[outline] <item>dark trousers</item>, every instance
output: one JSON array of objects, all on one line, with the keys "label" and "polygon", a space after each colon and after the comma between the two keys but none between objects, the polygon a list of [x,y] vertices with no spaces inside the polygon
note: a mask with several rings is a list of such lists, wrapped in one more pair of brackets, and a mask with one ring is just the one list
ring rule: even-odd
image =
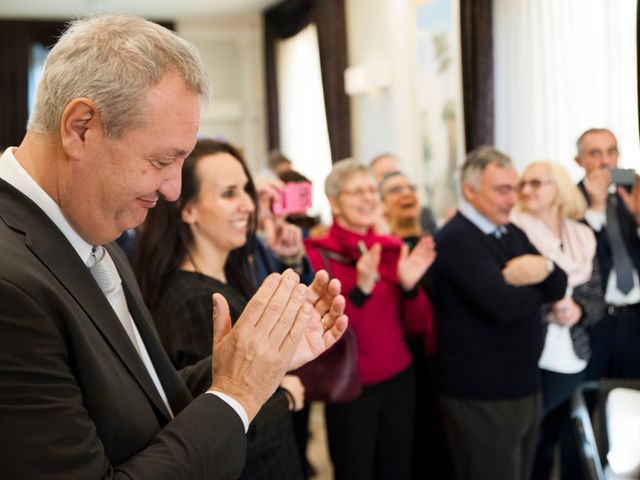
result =
[{"label": "dark trousers", "polygon": [[532,476],[532,480],[550,480],[556,447],[559,443],[563,429],[570,427],[570,398],[574,391],[578,388],[584,377],[584,372],[573,374],[564,374],[540,369],[541,374],[543,409],[543,416],[540,426]]},{"label": "dark trousers", "polygon": [[640,303],[614,315],[607,314],[602,321],[593,326],[589,333],[592,349],[592,355],[586,370],[586,380],[597,380],[601,378],[640,378]]},{"label": "dark trousers", "polygon": [[539,394],[518,399],[493,401],[467,400],[443,396],[439,398],[443,421],[451,455],[455,480],[529,480],[532,468],[538,428],[541,401]]},{"label": "dark trousers", "polygon": [[450,480],[451,474],[450,460],[439,410],[438,405],[436,378],[437,366],[437,357],[433,355],[425,355],[423,338],[417,339],[407,339],[407,344],[413,356],[413,366],[416,384],[414,434],[413,476],[414,480]]},{"label": "dark trousers", "polygon": [[387,381],[364,387],[362,395],[351,402],[327,405],[325,411],[330,454],[333,465],[336,480],[359,480],[386,479],[411,480],[415,387],[413,371],[411,367],[400,374]]},{"label": "dark trousers", "polygon": [[299,457],[301,461],[301,466],[303,474],[303,478],[307,479],[312,476],[312,466],[309,464],[307,456],[307,449],[309,437],[309,426],[310,406],[307,402],[301,411],[292,413],[292,421],[294,433],[298,450]]},{"label": "dark trousers", "polygon": [[[585,380],[598,380],[602,378],[640,378],[640,303],[621,311],[617,311],[615,315],[607,314],[602,321],[593,326],[589,332],[592,349],[592,355],[585,373]],[[582,480],[583,476],[573,433],[568,428],[563,435],[561,462],[561,479],[566,480]],[[585,394],[585,400],[591,414],[595,403],[594,394]]]}]

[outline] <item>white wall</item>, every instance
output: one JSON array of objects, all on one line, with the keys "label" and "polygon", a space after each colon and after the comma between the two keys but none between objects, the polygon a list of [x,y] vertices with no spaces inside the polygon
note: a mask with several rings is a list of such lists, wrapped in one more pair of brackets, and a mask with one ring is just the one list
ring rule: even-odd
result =
[{"label": "white wall", "polygon": [[246,16],[226,18],[194,19],[180,19],[176,21],[176,29],[181,36],[195,44],[200,51],[209,77],[213,86],[213,100],[208,110],[203,115],[200,128],[200,134],[212,137],[221,137],[242,148],[246,159],[252,171],[256,172],[264,161],[267,147],[266,132],[266,113],[264,77],[262,20],[260,13]]},{"label": "white wall", "polygon": [[389,78],[388,85],[373,92],[351,96],[352,134],[353,155],[364,163],[368,163],[375,155],[388,151],[397,154],[400,158],[404,169],[410,172],[418,161],[417,134],[413,120],[414,110],[411,92],[413,92],[413,66],[411,59],[414,52],[407,29],[412,27],[410,16],[411,2],[392,0],[346,0],[347,41],[348,45],[348,63],[350,67],[378,65],[387,71]]},{"label": "white wall", "polygon": [[[351,97],[351,111],[353,156],[367,164],[376,154],[389,151],[397,154],[401,160],[402,168],[420,178],[421,166],[417,112],[414,98],[415,86],[414,48],[413,30],[415,22],[412,2],[396,0],[345,0],[349,66],[378,66],[389,76],[386,85],[376,91]],[[244,148],[247,159],[254,172],[258,172],[264,161],[267,145],[267,133],[263,56],[264,49],[261,14],[231,18],[180,19],[176,22],[177,32],[199,48],[214,88],[214,100],[201,125],[201,133],[210,136],[221,136]],[[318,183],[325,179],[311,179]]]}]

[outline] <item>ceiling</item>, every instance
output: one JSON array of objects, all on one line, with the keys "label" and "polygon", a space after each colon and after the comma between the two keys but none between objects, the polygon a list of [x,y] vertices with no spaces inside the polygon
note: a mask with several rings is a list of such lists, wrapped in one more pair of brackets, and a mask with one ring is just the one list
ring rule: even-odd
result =
[{"label": "ceiling", "polygon": [[101,13],[124,13],[138,15],[161,20],[208,16],[231,16],[259,12],[265,8],[276,3],[281,0],[0,0],[0,18],[48,18],[63,19]]}]

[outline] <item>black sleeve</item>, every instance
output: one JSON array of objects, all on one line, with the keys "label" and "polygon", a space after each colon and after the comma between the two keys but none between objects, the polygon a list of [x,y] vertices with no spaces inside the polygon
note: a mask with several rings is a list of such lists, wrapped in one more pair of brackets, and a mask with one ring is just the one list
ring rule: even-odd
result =
[{"label": "black sleeve", "polygon": [[[566,275],[558,267],[542,284],[520,287],[512,286],[505,281],[502,274],[502,266],[485,242],[490,241],[483,236],[467,229],[457,228],[439,238],[435,266],[439,276],[446,280],[456,291],[463,292],[468,301],[472,304],[487,318],[499,323],[517,322],[529,318],[538,312],[543,301],[553,301],[563,297],[566,289]],[[528,250],[522,253],[539,254],[527,239]],[[518,228],[514,235],[525,236]]]},{"label": "black sleeve", "polygon": [[356,285],[348,294],[348,298],[353,305],[357,307],[362,307],[366,302],[369,299],[370,295],[365,293]]},{"label": "black sleeve", "polygon": [[591,278],[586,282],[574,288],[573,295],[573,300],[580,305],[583,311],[583,315],[581,320],[581,324],[586,327],[591,326],[600,321],[603,317],[605,313],[605,304],[600,272],[597,261],[594,257],[592,274]]}]

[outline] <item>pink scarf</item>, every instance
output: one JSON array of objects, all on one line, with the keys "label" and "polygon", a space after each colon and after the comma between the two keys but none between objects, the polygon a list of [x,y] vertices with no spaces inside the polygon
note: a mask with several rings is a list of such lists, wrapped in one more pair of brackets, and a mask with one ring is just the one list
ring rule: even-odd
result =
[{"label": "pink scarf", "polygon": [[588,226],[567,218],[562,220],[561,227],[561,238],[557,238],[547,225],[538,217],[526,212],[519,212],[513,211],[511,215],[511,221],[525,232],[531,242],[541,254],[551,259],[568,275],[568,286],[575,287],[588,281],[592,274],[592,264],[596,249],[596,242],[594,234]]}]

